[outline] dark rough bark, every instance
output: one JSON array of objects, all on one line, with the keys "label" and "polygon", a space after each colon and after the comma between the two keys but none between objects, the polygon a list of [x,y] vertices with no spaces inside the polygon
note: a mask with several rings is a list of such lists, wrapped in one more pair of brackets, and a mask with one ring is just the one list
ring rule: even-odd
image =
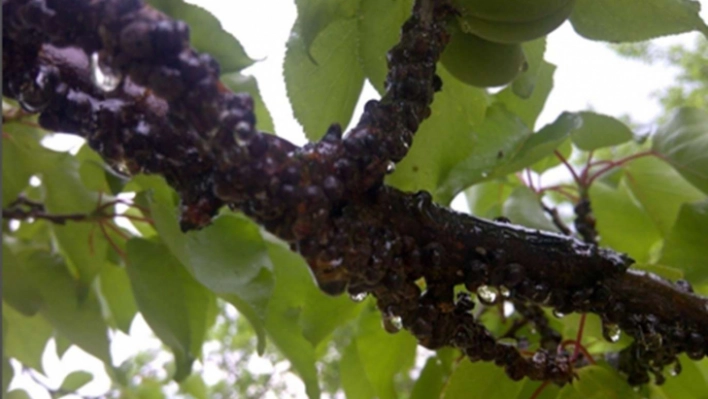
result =
[{"label": "dark rough bark", "polygon": [[[381,101],[369,101],[358,125],[344,137],[338,125],[332,125],[322,140],[301,147],[257,130],[250,96],[230,93],[218,80],[219,66],[212,58],[188,47],[188,28],[135,0],[34,0],[3,0],[3,94],[18,100],[27,111],[40,113],[39,123],[47,129],[80,135],[113,166],[133,173],[162,174],[181,196],[182,226],[184,230],[204,227],[223,204],[242,211],[284,240],[306,258],[322,290],[333,295],[373,293],[386,319],[398,318],[429,349],[449,345],[460,348],[472,360],[492,360],[505,367],[511,379],[529,378],[565,384],[574,377],[567,352],[539,350],[531,358],[498,341],[472,315],[469,294],[453,295],[454,287],[462,284],[485,300],[487,287],[503,287],[509,299],[536,303],[563,312],[593,312],[635,337],[634,350],[623,353],[619,367],[630,374],[630,382],[641,383],[685,352],[697,360],[705,356],[708,336],[708,300],[655,276],[626,269],[633,262],[623,255],[566,237],[460,214],[433,204],[429,193],[405,193],[382,184],[391,164],[404,158],[419,125],[429,114],[434,92],[442,88],[434,67],[448,39],[443,23],[453,12],[443,1],[418,1],[410,19],[403,25],[400,43],[390,51],[387,93]],[[105,72],[124,76],[118,88],[103,91],[92,82],[89,55],[96,53]],[[425,283],[425,293],[418,287],[421,277]]]}]

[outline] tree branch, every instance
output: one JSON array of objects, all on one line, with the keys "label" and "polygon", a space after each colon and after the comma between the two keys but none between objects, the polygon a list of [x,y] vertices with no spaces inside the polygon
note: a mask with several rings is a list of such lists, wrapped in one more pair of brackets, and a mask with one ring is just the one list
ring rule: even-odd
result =
[{"label": "tree branch", "polygon": [[[434,67],[448,39],[443,24],[452,11],[443,1],[418,0],[411,17],[403,26],[401,40],[390,52],[387,92],[381,101],[369,101],[359,123],[344,139],[339,125],[332,125],[321,141],[298,148],[285,140],[256,130],[252,99],[247,95],[230,93],[218,80],[218,64],[212,59],[189,48],[187,27],[134,0],[72,1],[3,1],[3,83],[8,96],[17,99],[26,110],[40,113],[39,123],[46,128],[80,135],[111,164],[134,173],[162,174],[181,196],[182,229],[203,228],[224,203],[246,213],[305,257],[321,289],[331,294],[369,292],[377,297],[380,310],[401,317],[403,324],[429,349],[449,345],[459,348],[472,360],[496,360],[514,380],[525,377],[565,384],[574,377],[568,354],[540,350],[530,357],[499,342],[469,313],[475,303],[452,295],[454,287],[463,283],[472,294],[487,286],[509,288],[509,298],[550,306],[563,313],[592,312],[634,336],[641,356],[659,370],[685,351],[695,359],[705,355],[708,335],[708,301],[655,276],[626,270],[633,261],[623,255],[563,236],[485,220],[436,206],[428,193],[407,194],[382,184],[388,165],[404,158],[419,124],[429,116],[433,93],[442,87]],[[87,54],[96,53],[105,68],[125,76],[119,88],[105,92],[92,84]],[[426,290],[422,295],[415,281],[425,278]],[[658,336],[662,345],[657,348],[647,337]],[[648,375],[649,365],[633,375]]]}]

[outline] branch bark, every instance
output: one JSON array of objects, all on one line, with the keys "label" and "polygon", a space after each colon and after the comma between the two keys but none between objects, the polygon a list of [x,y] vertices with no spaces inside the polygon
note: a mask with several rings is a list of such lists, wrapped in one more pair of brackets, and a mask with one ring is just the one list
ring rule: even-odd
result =
[{"label": "branch bark", "polygon": [[[340,126],[332,125],[321,141],[297,147],[285,140],[257,130],[250,96],[230,93],[219,81],[218,63],[189,47],[187,27],[134,0],[72,1],[47,0],[43,1],[3,0],[3,84],[8,96],[18,100],[27,111],[40,113],[39,123],[47,129],[80,135],[113,166],[135,173],[162,174],[182,198],[181,223],[184,230],[205,227],[222,204],[242,211],[287,242],[307,260],[321,289],[331,294],[371,292],[385,316],[401,317],[403,324],[429,349],[449,345],[460,348],[471,360],[496,360],[514,380],[525,377],[565,384],[573,379],[568,353],[540,350],[531,357],[499,342],[469,312],[474,306],[467,293],[454,298],[453,288],[463,283],[471,294],[503,285],[512,300],[531,301],[563,312],[592,312],[634,336],[638,348],[622,368],[630,374],[630,382],[641,382],[685,352],[699,360],[708,348],[708,300],[650,274],[627,270],[633,261],[626,256],[563,236],[464,215],[433,204],[429,193],[405,193],[382,184],[390,164],[404,158],[419,125],[429,114],[434,92],[442,88],[434,67],[449,37],[443,26],[454,11],[444,1],[420,0],[402,29],[401,40],[390,52],[386,94],[381,101],[369,101],[357,126],[343,138]],[[125,76],[118,88],[104,92],[92,82],[89,55],[97,53],[105,70]],[[425,279],[424,294],[416,282]]]}]

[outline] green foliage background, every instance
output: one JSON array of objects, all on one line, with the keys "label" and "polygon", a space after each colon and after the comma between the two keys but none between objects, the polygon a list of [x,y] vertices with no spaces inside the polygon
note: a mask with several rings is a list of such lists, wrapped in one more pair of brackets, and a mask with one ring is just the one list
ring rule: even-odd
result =
[{"label": "green foliage background", "polygon": [[[40,144],[50,133],[40,130],[32,117],[3,121],[3,208],[21,195],[43,203],[51,214],[81,213],[97,216],[92,220],[59,225],[40,220],[3,224],[3,393],[13,375],[10,359],[31,374],[44,374],[41,357],[48,341],[54,338],[60,358],[72,344],[101,360],[112,381],[111,396],[126,398],[192,397],[197,398],[282,396],[289,393],[285,375],[293,372],[303,381],[308,397],[344,395],[348,398],[446,397],[529,398],[540,382],[513,382],[494,364],[463,361],[454,349],[417,353],[415,338],[406,332],[387,334],[371,298],[327,297],[317,289],[302,259],[245,217],[225,209],[206,230],[182,234],[177,223],[177,196],[159,177],[138,175],[129,180],[109,170],[99,156],[85,146],[75,155],[53,151]],[[530,67],[509,86],[496,93],[464,85],[440,68],[445,90],[436,95],[431,118],[422,125],[410,153],[386,182],[405,190],[429,190],[445,206],[458,194],[465,194],[472,213],[484,217],[506,216],[519,225],[557,231],[541,204],[563,209],[579,191],[570,177],[557,189],[542,190],[525,178],[560,168],[556,151],[591,176],[607,165],[614,165],[588,187],[603,246],[627,253],[639,262],[636,266],[672,279],[687,278],[699,293],[708,294],[708,110],[708,44],[702,37],[695,49],[676,48],[654,53],[649,41],[618,46],[622,54],[655,62],[666,61],[681,68],[680,82],[659,95],[668,113],[659,117],[660,125],[652,137],[639,137],[630,123],[591,111],[561,114],[554,122],[538,128],[535,123],[553,86],[555,66],[544,60],[544,38],[523,44]],[[294,113],[310,140],[317,140],[333,121],[347,126],[366,79],[381,93],[386,73],[385,52],[397,41],[399,28],[410,12],[411,0],[295,0],[299,14],[285,57],[284,78]],[[694,30],[707,31],[694,2],[683,0],[579,0],[570,21],[579,34],[591,40],[630,42]],[[152,5],[190,24],[194,47],[212,54],[221,63],[224,83],[236,91],[248,91],[254,96],[260,129],[271,132],[274,126],[253,78],[238,72],[253,63],[236,40],[205,10],[178,0],[150,0]],[[578,370],[580,379],[570,387],[548,387],[540,398],[697,398],[708,393],[708,361],[693,362],[683,358],[683,373],[662,386],[649,385],[635,391],[605,362]],[[157,362],[159,351],[142,353],[117,365],[110,356],[111,331],[127,332],[139,312],[173,358],[165,364]],[[628,344],[626,339],[612,345],[603,339],[600,320],[590,315],[584,334],[584,345],[598,358]],[[98,217],[96,205],[130,197],[138,207],[110,207],[118,215],[132,216],[133,230]],[[50,394],[57,398],[81,388],[93,378],[89,372],[73,372]],[[490,329],[501,335],[517,314],[502,320],[496,309],[488,308],[480,315]],[[549,315],[554,326],[567,337],[577,334],[578,314],[558,319]],[[277,366],[272,374],[256,373],[247,365],[256,353]],[[205,384],[202,374],[208,362],[224,372],[216,384]],[[18,109],[11,101],[3,101],[3,114]],[[2,397],[24,398],[24,391],[13,390]],[[134,219],[151,217],[153,225]],[[649,151],[653,155],[627,159]],[[29,184],[33,176],[42,184]]]}]

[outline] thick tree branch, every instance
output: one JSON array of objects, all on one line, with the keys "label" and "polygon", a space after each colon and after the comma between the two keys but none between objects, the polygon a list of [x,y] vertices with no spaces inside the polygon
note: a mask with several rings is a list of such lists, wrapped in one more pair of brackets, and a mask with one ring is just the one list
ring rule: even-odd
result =
[{"label": "thick tree branch", "polygon": [[[622,255],[563,236],[475,218],[434,205],[428,193],[407,194],[381,184],[390,163],[404,158],[419,124],[429,116],[433,93],[442,86],[434,67],[448,39],[443,25],[451,10],[442,1],[418,0],[412,16],[403,26],[401,40],[389,53],[390,70],[384,99],[368,103],[359,124],[343,139],[340,127],[333,124],[321,141],[299,148],[283,139],[256,131],[252,100],[246,95],[229,93],[218,80],[218,64],[189,48],[187,27],[134,0],[72,1],[39,1],[3,0],[3,82],[7,95],[18,100],[26,110],[40,113],[40,124],[46,128],[80,135],[110,163],[129,172],[162,174],[182,198],[182,225],[184,229],[204,227],[222,204],[243,211],[304,255],[322,289],[330,294],[372,292],[385,315],[397,316],[425,347],[457,346],[473,360],[496,360],[514,380],[524,377],[563,384],[574,378],[567,354],[540,350],[530,358],[499,342],[469,312],[474,305],[465,294],[455,299],[452,289],[463,283],[470,292],[504,286],[513,300],[531,301],[563,312],[594,312],[609,324],[617,324],[637,340],[638,356],[651,363],[652,373],[675,360],[680,352],[699,358],[705,354],[708,336],[708,301],[652,275],[626,270],[633,261]],[[103,91],[92,82],[88,54],[97,53],[105,71],[125,76],[115,90]],[[641,382],[651,367],[631,371],[630,381]],[[426,289],[422,295],[417,280],[424,278]]]}]

